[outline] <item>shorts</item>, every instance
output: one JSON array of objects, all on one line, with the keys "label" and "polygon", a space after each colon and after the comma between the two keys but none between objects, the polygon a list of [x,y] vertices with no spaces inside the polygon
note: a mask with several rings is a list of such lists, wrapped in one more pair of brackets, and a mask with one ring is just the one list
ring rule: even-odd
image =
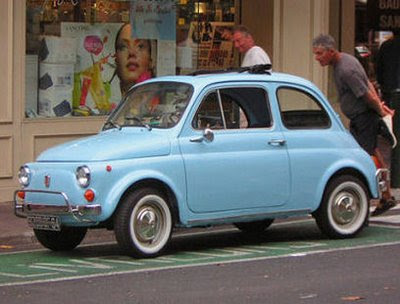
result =
[{"label": "shorts", "polygon": [[374,151],[377,146],[377,142],[379,131],[379,126],[380,116],[374,111],[368,111],[358,115],[350,120],[350,132],[354,137],[360,146],[370,155],[375,155]]}]

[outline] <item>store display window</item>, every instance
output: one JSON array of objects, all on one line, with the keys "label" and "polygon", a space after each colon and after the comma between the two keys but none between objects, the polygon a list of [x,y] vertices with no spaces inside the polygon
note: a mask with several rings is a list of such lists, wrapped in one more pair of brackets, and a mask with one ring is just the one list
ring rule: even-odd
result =
[{"label": "store display window", "polygon": [[380,48],[384,42],[393,38],[394,36],[394,30],[400,30],[400,1],[389,1],[367,0],[357,0],[355,6],[355,46],[354,53],[356,57],[362,64],[370,80],[376,84],[377,55]]},{"label": "store display window", "polygon": [[235,13],[240,7],[239,0],[210,0],[206,1],[182,0],[26,0],[26,45],[25,68],[26,73],[25,114],[27,118],[34,119],[51,117],[60,118],[75,116],[96,116],[107,115],[117,106],[124,94],[132,85],[157,76],[189,73],[198,69],[221,69],[237,65],[234,59],[234,49],[230,37],[230,31],[235,23]]}]

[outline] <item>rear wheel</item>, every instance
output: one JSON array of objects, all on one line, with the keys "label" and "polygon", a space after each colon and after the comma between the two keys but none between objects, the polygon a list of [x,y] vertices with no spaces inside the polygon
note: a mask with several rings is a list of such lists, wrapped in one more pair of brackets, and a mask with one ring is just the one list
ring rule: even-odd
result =
[{"label": "rear wheel", "polygon": [[332,238],[349,238],[358,234],[368,221],[369,207],[369,195],[364,183],[354,176],[348,175],[344,175],[335,178],[329,183],[326,189],[320,206],[317,211],[313,214],[319,227],[323,233]]},{"label": "rear wheel", "polygon": [[86,227],[62,227],[60,231],[54,231],[42,230],[34,229],[34,233],[38,241],[45,247],[54,251],[68,251],[73,249],[79,245],[86,235],[87,229]]},{"label": "rear wheel", "polygon": [[237,223],[233,224],[240,230],[246,233],[253,234],[257,233],[261,233],[263,232],[273,223],[274,219],[266,219],[266,220],[250,222],[245,222]]},{"label": "rear wheel", "polygon": [[126,198],[122,202],[115,216],[114,223],[114,229],[117,241],[120,247],[130,256],[142,258],[153,257],[161,254],[169,242],[172,231],[173,223],[170,208],[164,196],[158,190],[150,188],[143,188],[128,194]]}]

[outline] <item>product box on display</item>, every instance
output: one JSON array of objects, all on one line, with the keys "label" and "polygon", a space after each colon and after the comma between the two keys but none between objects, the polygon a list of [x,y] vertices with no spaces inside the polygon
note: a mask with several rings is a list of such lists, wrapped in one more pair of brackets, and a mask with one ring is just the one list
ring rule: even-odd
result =
[{"label": "product box on display", "polygon": [[65,116],[71,114],[74,71],[74,64],[62,64],[40,63],[39,68],[39,115],[50,117],[53,116]]},{"label": "product box on display", "polygon": [[46,36],[42,39],[39,54],[39,58],[40,62],[47,63],[58,63],[56,64],[65,63],[75,63],[77,56],[77,39],[69,37]]}]

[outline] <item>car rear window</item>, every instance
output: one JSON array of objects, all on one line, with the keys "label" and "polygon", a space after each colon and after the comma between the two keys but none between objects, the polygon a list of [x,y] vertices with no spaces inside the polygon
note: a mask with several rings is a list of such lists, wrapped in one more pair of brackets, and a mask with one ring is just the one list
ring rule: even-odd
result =
[{"label": "car rear window", "polygon": [[331,124],[328,114],[316,98],[308,93],[299,89],[295,88],[284,87],[277,90],[277,96],[281,114],[282,121],[286,128],[291,129],[312,129],[329,128]]}]

